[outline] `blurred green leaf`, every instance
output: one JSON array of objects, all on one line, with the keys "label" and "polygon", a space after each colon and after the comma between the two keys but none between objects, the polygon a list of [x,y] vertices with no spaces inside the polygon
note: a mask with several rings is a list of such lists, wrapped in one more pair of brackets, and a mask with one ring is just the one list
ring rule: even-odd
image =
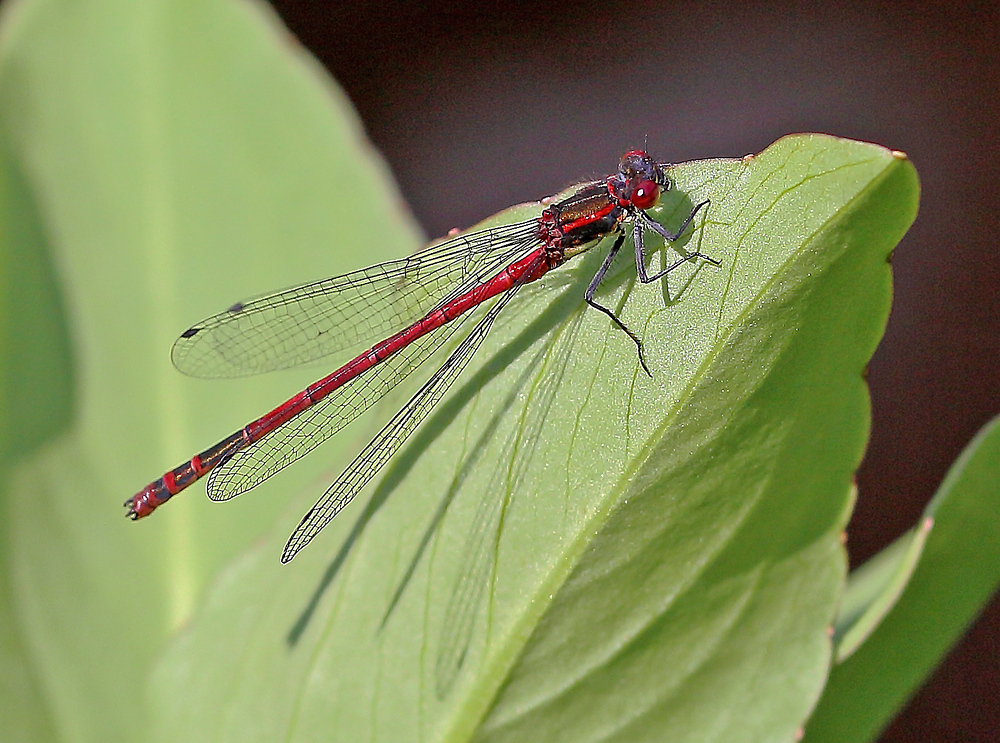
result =
[{"label": "blurred green leaf", "polygon": [[[44,437],[16,428],[17,466],[5,479],[5,569],[13,615],[12,641],[26,648],[59,735],[76,740],[141,740],[148,737],[144,697],[149,668],[169,635],[189,618],[209,579],[284,513],[284,493],[295,492],[330,465],[321,456],[230,508],[214,507],[195,491],[149,522],[127,523],[121,503],[146,482],[305,385],[311,371],[222,384],[185,379],[168,362],[170,343],[189,324],[245,296],[327,275],[416,248],[418,242],[383,166],[373,154],[346,99],[261,5],[227,0],[155,2],[27,0],[5,4],[0,55],[0,108],[5,137],[18,173],[23,173],[52,255],[18,257],[20,265],[54,265],[73,342],[73,369],[61,357],[58,327],[31,314],[49,291],[30,271],[4,277],[8,295],[31,296],[34,303],[5,308],[4,382],[9,386],[5,413],[26,420],[19,410],[64,421],[61,437],[41,427],[48,444],[24,455]],[[12,354],[27,349],[35,366],[11,366]],[[40,386],[50,393],[39,408],[32,391]],[[381,241],[370,241],[370,225],[379,224]],[[73,383],[75,406],[64,392]],[[7,244],[5,262],[17,251]],[[349,437],[333,447],[352,447]]]},{"label": "blurred green leaf", "polygon": [[4,362],[0,368],[0,462],[12,461],[69,426],[72,399],[72,376],[68,332],[41,220],[24,177],[6,149],[4,142],[0,141],[0,293],[0,349]]},{"label": "blurred green leaf", "polygon": [[[811,743],[873,741],[967,629],[1000,584],[1000,522],[1000,418],[995,418],[973,439],[954,464],[924,514],[921,524],[888,549],[920,558],[897,603],[878,625],[867,630],[872,634],[846,661],[835,667],[805,739]],[[922,552],[909,547],[925,540]],[[899,589],[890,585],[890,595]]]},{"label": "blurred green leaf", "polygon": [[[0,464],[6,474],[9,465],[70,425],[71,376],[69,346],[65,321],[40,219],[26,184],[0,137]],[[19,630],[12,584],[13,579],[9,529],[0,530],[0,714],[4,739],[19,741],[52,740],[51,722],[39,689],[38,669],[32,662],[32,657]],[[0,477],[0,524],[10,524],[10,496],[7,477]]]}]

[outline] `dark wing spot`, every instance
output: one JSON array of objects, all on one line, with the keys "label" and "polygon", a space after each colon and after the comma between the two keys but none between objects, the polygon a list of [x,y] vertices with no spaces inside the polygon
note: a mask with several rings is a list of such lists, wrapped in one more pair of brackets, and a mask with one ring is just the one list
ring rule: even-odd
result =
[{"label": "dark wing spot", "polygon": [[195,326],[188,329],[182,333],[181,338],[187,339],[192,337],[198,333],[202,328]]},{"label": "dark wing spot", "polygon": [[244,308],[244,303],[238,302],[229,307],[227,311],[234,314],[241,312]]}]

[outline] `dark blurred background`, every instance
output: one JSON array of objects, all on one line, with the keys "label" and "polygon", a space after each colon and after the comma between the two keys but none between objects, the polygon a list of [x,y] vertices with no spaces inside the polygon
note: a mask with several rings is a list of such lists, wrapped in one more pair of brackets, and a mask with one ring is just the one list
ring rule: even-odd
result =
[{"label": "dark blurred background", "polygon": [[[288,27],[324,64],[349,94],[371,138],[389,162],[414,213],[431,237],[465,226],[514,203],[543,197],[577,179],[606,173],[624,150],[643,145],[662,159],[679,160],[757,153],[786,132],[816,131],[876,142],[908,153],[922,178],[919,218],[894,255],[895,300],[886,335],[868,368],[874,415],[870,448],[857,478],[861,496],[848,533],[852,563],[857,566],[915,523],[948,468],[976,431],[1000,410],[1000,305],[996,297],[1000,268],[996,245],[1000,229],[997,163],[1000,153],[1000,14],[995,3],[894,3],[768,4],[652,2],[508,3],[382,2],[354,4],[272,0]],[[1000,741],[1000,602],[995,601],[881,739],[884,743],[908,741]]]}]

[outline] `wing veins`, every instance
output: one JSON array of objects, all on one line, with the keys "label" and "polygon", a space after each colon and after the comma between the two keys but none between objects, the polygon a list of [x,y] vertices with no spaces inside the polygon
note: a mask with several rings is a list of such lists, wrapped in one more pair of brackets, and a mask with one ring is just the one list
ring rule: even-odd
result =
[{"label": "wing veins", "polygon": [[337,515],[377,473],[419,425],[434,406],[447,391],[481,345],[497,316],[521,285],[517,283],[496,302],[438,370],[360,453],[305,515],[286,543],[281,559],[282,563],[287,563]]},{"label": "wing veins", "polygon": [[452,296],[497,271],[536,243],[534,219],[457,236],[403,259],[390,261],[240,303],[197,324],[176,341],[172,350],[173,363],[184,373],[205,378],[248,375],[307,363],[351,349],[357,351],[416,321]]},{"label": "wing veins", "polygon": [[342,386],[314,405],[283,425],[247,447],[238,451],[210,473],[207,488],[209,498],[218,501],[229,500],[253,488],[312,451],[367,410],[386,393],[416,369],[465,323],[473,313],[467,314],[421,338]]}]

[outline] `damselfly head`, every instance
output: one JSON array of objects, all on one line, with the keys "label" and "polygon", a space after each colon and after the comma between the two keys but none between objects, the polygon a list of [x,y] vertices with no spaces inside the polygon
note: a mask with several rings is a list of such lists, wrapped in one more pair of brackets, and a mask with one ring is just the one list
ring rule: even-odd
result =
[{"label": "damselfly head", "polygon": [[669,181],[661,168],[644,150],[634,150],[625,154],[620,161],[618,174],[609,179],[609,190],[622,202],[626,202],[639,209],[647,209],[655,204],[661,191],[669,189]]}]

